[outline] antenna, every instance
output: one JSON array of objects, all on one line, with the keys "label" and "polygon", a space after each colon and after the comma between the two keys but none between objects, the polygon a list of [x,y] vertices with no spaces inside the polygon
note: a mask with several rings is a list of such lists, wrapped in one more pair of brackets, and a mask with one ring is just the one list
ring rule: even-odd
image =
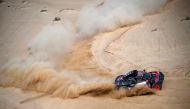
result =
[{"label": "antenna", "polygon": [[160,59],[160,53],[161,49],[160,44],[160,37],[158,35],[159,47],[159,65],[158,69],[160,73],[161,60]]}]

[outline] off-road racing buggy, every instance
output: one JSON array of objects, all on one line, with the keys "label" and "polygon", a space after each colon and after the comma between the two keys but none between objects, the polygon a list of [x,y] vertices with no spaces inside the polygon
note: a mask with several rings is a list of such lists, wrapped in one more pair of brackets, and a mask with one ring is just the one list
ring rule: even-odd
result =
[{"label": "off-road racing buggy", "polygon": [[138,85],[143,85],[148,87],[151,88],[159,90],[163,89],[162,88],[162,86],[164,78],[164,74],[162,72],[158,71],[146,72],[145,70],[141,71],[135,70],[133,70],[129,72],[124,75],[120,75],[116,77],[115,82],[116,87],[118,88],[122,87],[125,88],[129,88],[129,89]]}]

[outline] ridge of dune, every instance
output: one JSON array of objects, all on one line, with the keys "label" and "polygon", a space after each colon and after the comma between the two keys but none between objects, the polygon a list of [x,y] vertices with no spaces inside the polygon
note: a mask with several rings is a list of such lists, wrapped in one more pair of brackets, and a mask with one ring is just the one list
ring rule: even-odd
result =
[{"label": "ridge of dune", "polygon": [[[94,57],[94,61],[100,66],[105,67],[109,69],[113,72],[122,71],[128,71],[132,69],[160,70],[166,72],[166,75],[170,77],[185,77],[185,72],[188,72],[189,70],[190,61],[188,57],[190,56],[189,48],[190,40],[188,35],[189,29],[189,22],[184,23],[180,22],[180,17],[176,18],[178,17],[174,14],[178,12],[173,11],[175,8],[173,5],[173,10],[171,8],[160,13],[155,15],[145,17],[142,23],[135,26],[119,29],[113,32],[102,34],[96,36],[92,44],[92,52]],[[183,13],[181,9],[178,13]],[[182,74],[178,72],[180,72],[180,67],[181,69]],[[141,35],[136,32],[142,33]],[[170,3],[168,7],[171,7]]]}]

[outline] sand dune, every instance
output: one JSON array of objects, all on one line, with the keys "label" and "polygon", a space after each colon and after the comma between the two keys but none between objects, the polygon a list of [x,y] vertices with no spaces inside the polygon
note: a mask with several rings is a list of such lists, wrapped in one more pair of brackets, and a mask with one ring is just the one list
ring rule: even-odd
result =
[{"label": "sand dune", "polygon": [[[171,2],[159,13],[152,15],[146,16],[141,23],[133,26],[120,28],[113,31],[99,34],[92,38],[81,40],[73,45],[72,51],[60,58],[55,58],[55,62],[62,60],[57,66],[43,60],[39,62],[32,58],[29,62],[28,59],[27,44],[39,33],[46,24],[54,25],[64,23],[69,19],[75,23],[79,13],[77,9],[83,6],[86,1],[79,2],[73,1],[64,3],[64,1],[53,2],[44,0],[36,2],[31,0],[25,2],[19,1],[15,2],[6,0],[0,4],[0,18],[1,24],[0,28],[1,36],[0,45],[1,43],[0,64],[2,66],[14,57],[23,58],[12,62],[11,64],[15,67],[8,68],[8,70],[0,75],[1,79],[0,82],[2,87],[0,89],[0,108],[5,109],[11,109],[16,108],[21,109],[40,108],[38,109],[49,108],[59,109],[64,108],[70,109],[79,108],[83,109],[86,108],[103,108],[107,109],[114,108],[121,108],[125,107],[134,109],[135,108],[147,108],[188,109],[190,101],[189,96],[190,84],[189,80],[190,74],[190,39],[189,35],[190,25],[188,20],[190,9],[188,5],[189,1],[187,0],[175,0]],[[114,80],[114,76],[125,72],[132,69],[161,70],[166,75],[166,79],[164,82],[164,87],[162,91],[157,92],[153,95],[130,97],[125,97],[121,99],[115,99],[107,95],[93,97],[93,95],[84,95],[89,91],[108,93],[105,91],[113,89],[112,81]],[[64,99],[55,97],[74,95],[70,97],[78,97],[81,93],[84,96],[74,99]],[[60,17],[62,21],[53,21],[55,17]],[[34,90],[34,92],[20,89],[18,88],[19,86],[25,89]],[[17,86],[17,88],[2,88],[8,86]],[[26,73],[21,76],[18,76],[21,72]],[[20,70],[20,64],[24,67]],[[11,78],[5,79],[6,76]],[[35,86],[31,84],[36,83]],[[14,72],[14,75],[10,72]],[[45,94],[41,92],[47,92]]]}]

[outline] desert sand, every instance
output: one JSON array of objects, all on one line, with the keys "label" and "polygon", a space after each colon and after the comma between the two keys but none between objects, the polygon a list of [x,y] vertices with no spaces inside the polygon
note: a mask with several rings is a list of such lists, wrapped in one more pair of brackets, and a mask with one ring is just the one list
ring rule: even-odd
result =
[{"label": "desert sand", "polygon": [[[96,75],[96,78],[108,78],[108,83],[114,80],[113,76],[135,69],[158,70],[163,71],[166,77],[163,85],[163,90],[159,91],[152,95],[128,97],[123,97],[120,99],[113,98],[108,95],[99,96],[83,95],[76,98],[63,98],[59,96],[53,96],[50,94],[45,94],[41,91],[22,90],[21,88],[9,87],[0,86],[0,109],[71,109],[95,109],[100,108],[105,109],[120,108],[137,109],[186,109],[190,108],[190,57],[190,19],[190,9],[188,0],[174,0],[168,3],[160,12],[146,16],[141,22],[135,25],[119,28],[113,31],[100,33],[93,37],[82,40],[74,44],[71,52],[57,64],[62,68],[71,71],[79,71],[85,74],[89,74],[92,79],[94,77],[90,75]],[[33,0],[18,0],[14,1],[8,0],[3,0],[0,4],[0,46],[0,65],[2,66],[8,62],[12,57],[27,57],[27,44],[48,24],[64,24],[68,19],[75,23],[79,13],[79,9],[86,4],[94,1],[95,2],[101,3],[101,0],[79,0],[81,1],[73,0],[68,1],[64,0],[56,0],[52,1],[48,0],[41,0],[37,1]],[[55,21],[55,17],[59,17],[61,21]]]}]

